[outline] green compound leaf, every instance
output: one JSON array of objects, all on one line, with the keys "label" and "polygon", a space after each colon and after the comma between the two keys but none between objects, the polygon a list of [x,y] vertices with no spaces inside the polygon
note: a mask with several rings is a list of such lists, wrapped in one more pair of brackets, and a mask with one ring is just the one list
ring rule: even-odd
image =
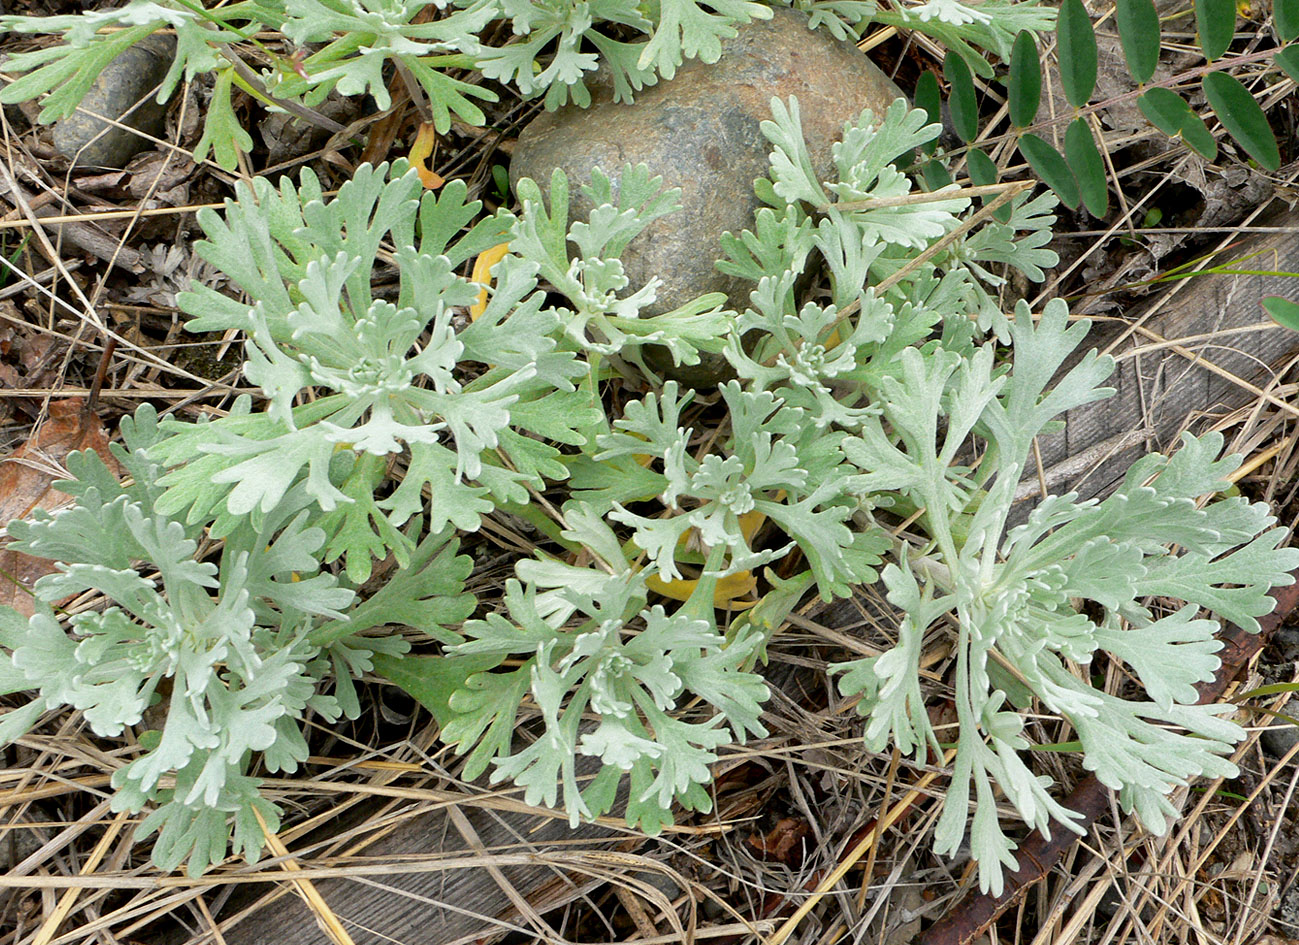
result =
[{"label": "green compound leaf", "polygon": [[[72,114],[109,63],[128,48],[157,30],[157,24],[144,23],[81,46],[66,44],[17,55],[6,61],[5,71],[9,73],[26,72],[24,76],[9,83],[0,92],[0,103],[14,104],[30,100],[49,91],[38,120],[46,124]],[[5,22],[5,28],[18,29],[18,22]]]},{"label": "green compound leaf", "polygon": [[1274,0],[1273,7],[1273,14],[1275,29],[1280,40],[1287,43],[1299,38],[1299,0]]},{"label": "green compound leaf", "polygon": [[1229,46],[1234,35],[1236,19],[1236,9],[1234,0],[1195,0],[1195,10],[1199,43],[1207,59],[1213,61],[1222,56]]},{"label": "green compound leaf", "polygon": [[1017,36],[1013,46],[1008,83],[1008,107],[1012,123],[1018,127],[1026,127],[1032,123],[1036,116],[1040,102],[1042,77],[1037,44],[1031,31],[1023,30]]},{"label": "green compound leaf", "polygon": [[1214,72],[1204,76],[1203,85],[1207,99],[1225,128],[1260,165],[1271,171],[1277,171],[1281,162],[1278,146],[1264,113],[1247,88],[1236,79],[1221,72]]},{"label": "green compound leaf", "polygon": [[1274,63],[1280,68],[1292,79],[1299,82],[1299,44],[1286,47],[1274,57]]},{"label": "green compound leaf", "polygon": [[1151,88],[1138,99],[1138,107],[1146,118],[1156,127],[1171,137],[1181,137],[1187,145],[1207,160],[1213,160],[1217,154],[1217,144],[1204,122],[1191,109],[1182,97],[1167,88]]},{"label": "green compound leaf", "polygon": [[1116,10],[1116,20],[1121,43],[1129,71],[1138,83],[1144,83],[1150,80],[1158,63],[1160,48],[1160,29],[1159,18],[1152,0],[1118,0]]},{"label": "green compound leaf", "polygon": [[1063,204],[1071,209],[1076,209],[1080,200],[1080,191],[1074,174],[1065,158],[1049,144],[1038,136],[1027,133],[1020,138],[1019,148],[1038,177],[1046,183],[1057,195]]},{"label": "green compound leaf", "polygon": [[[914,97],[915,107],[924,109],[930,123],[941,124],[941,94],[937,77],[933,72],[924,71],[917,82]],[[938,139],[937,136],[923,147],[926,154],[933,154]]]},{"label": "green compound leaf", "polygon": [[1099,219],[1103,219],[1108,209],[1108,189],[1105,168],[1091,131],[1085,119],[1077,118],[1068,126],[1065,138],[1065,154],[1067,162],[1077,181],[1082,201],[1090,214]]},{"label": "green compound leaf", "polygon": [[958,135],[966,142],[972,142],[978,134],[978,114],[976,98],[972,75],[964,60],[955,52],[948,52],[944,60],[944,73],[951,87],[949,102],[953,123]]},{"label": "green compound leaf", "polygon": [[1299,331],[1299,303],[1277,296],[1263,298],[1262,303],[1269,316],[1280,325],[1294,331]]},{"label": "green compound leaf", "polygon": [[1095,87],[1098,69],[1098,54],[1095,36],[1090,18],[1081,0],[1065,0],[1061,5],[1058,22],[1058,56],[1061,78],[1067,100],[1075,107],[1081,107],[1087,104]]}]

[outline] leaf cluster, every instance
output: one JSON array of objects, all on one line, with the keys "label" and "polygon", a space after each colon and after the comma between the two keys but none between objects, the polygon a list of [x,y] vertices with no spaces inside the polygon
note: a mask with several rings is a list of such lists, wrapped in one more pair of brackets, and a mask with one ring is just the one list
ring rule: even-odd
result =
[{"label": "leaf cluster", "polygon": [[[1226,133],[1262,168],[1275,172],[1283,161],[1277,139],[1264,112],[1250,89],[1228,71],[1260,58],[1226,56],[1236,36],[1238,8],[1231,0],[1196,0],[1193,7],[1197,43],[1206,62],[1168,79],[1155,79],[1163,39],[1161,18],[1152,0],[1116,0],[1115,21],[1125,62],[1136,87],[1138,108],[1151,125],[1171,138],[1178,138],[1208,162],[1218,158],[1218,139],[1187,99],[1201,93]],[[1105,103],[1093,103],[1098,71],[1098,48],[1091,17],[1081,0],[1062,0],[1055,35],[1059,79],[1073,116],[1055,145],[1039,135],[1043,77],[1040,38],[1027,29],[997,53],[1009,68],[1003,78],[1010,121],[1020,153],[1041,180],[1071,209],[1083,205],[1093,217],[1105,218],[1109,205],[1107,172],[1096,137],[1099,127],[1088,114]],[[976,89],[966,63],[977,69],[978,63],[956,61],[950,51],[943,67],[955,129],[967,146],[968,172],[977,185],[996,182],[996,165],[977,142],[984,134],[976,108]],[[1273,7],[1271,45],[1263,75],[1281,73],[1299,82],[1299,1],[1277,0]],[[937,114],[939,95],[936,80],[930,77],[917,92],[917,102],[928,101],[931,115]],[[992,78],[990,66],[980,74]]]},{"label": "leaf cluster", "polygon": [[[492,783],[508,779],[525,788],[525,801],[555,806],[560,795],[572,821],[603,815],[615,804],[621,779],[627,778],[626,822],[654,835],[673,821],[673,803],[704,812],[711,811],[710,768],[721,746],[768,733],[758,719],[769,690],[761,677],[750,671],[763,637],[744,629],[726,640],[710,614],[696,616],[686,607],[670,613],[661,605],[648,606],[647,572],[629,560],[615,532],[596,510],[577,501],[567,508],[564,539],[585,548],[594,565],[582,567],[547,558],[521,561],[504,595],[505,612],[464,624],[465,641],[443,659],[469,667],[463,683],[449,698],[450,717],[442,733],[444,740],[469,754],[463,776],[475,778],[492,764]],[[545,726],[537,740],[520,747],[513,738],[525,696],[530,696]],[[686,692],[716,711],[693,722],[673,712]],[[579,788],[579,760],[583,755],[600,761],[588,782]]]},{"label": "leaf cluster", "polygon": [[[1222,436],[1186,437],[1173,457],[1148,456],[1130,469],[1121,487],[1103,500],[1079,501],[1074,494],[1047,497],[1020,526],[1008,527],[1015,493],[1036,436],[1049,431],[1056,415],[1112,393],[1100,386],[1114,365],[1092,351],[1050,387],[1048,383],[1087,334],[1085,322],[1069,323],[1065,303],[1054,300],[1036,321],[1022,302],[1010,327],[1013,355],[1009,374],[1000,374],[986,345],[966,360],[940,350],[928,361],[912,348],[901,355],[905,370],[887,383],[883,410],[845,450],[851,459],[871,468],[870,488],[900,492],[921,510],[918,539],[901,548],[882,574],[889,600],[905,613],[896,644],[881,655],[837,666],[843,695],[860,695],[868,746],[878,751],[890,743],[920,759],[939,746],[918,684],[925,634],[948,613],[958,628],[954,695],[959,725],[953,777],[935,835],[936,850],[955,854],[967,833],[967,802],[976,804],[969,836],[983,889],[1001,893],[1002,866],[1015,867],[1014,846],[997,821],[995,788],[1002,790],[1025,822],[1049,835],[1052,820],[1076,831],[1075,816],[1050,797],[1050,780],[1033,775],[1018,753],[1029,746],[1020,712],[1038,705],[1067,719],[1079,735],[1085,767],[1118,792],[1121,806],[1159,834],[1175,811],[1165,795],[1191,777],[1235,774],[1223,756],[1244,732],[1221,717],[1228,707],[1198,705],[1194,683],[1211,678],[1218,665],[1217,621],[1196,616],[1202,609],[1250,630],[1273,605],[1270,588],[1290,581],[1299,550],[1277,548],[1286,535],[1264,505],[1237,496],[1202,506],[1198,500],[1224,489],[1239,457],[1221,458]],[[1131,701],[1097,689],[1071,666],[1087,666],[1101,652],[1129,667],[1148,697]],[[968,447],[981,454],[977,471],[954,463]],[[1185,602],[1179,608],[1155,613],[1151,598]]]},{"label": "leaf cluster", "polygon": [[[591,415],[573,381],[586,370],[550,338],[558,318],[536,290],[538,263],[513,256],[499,265],[494,300],[477,323],[457,328],[452,316],[475,302],[480,288],[455,271],[464,260],[502,239],[510,227],[505,219],[486,219],[457,236],[481,210],[458,181],[433,197],[404,165],[361,168],[332,198],[324,198],[315,175],[304,171],[300,187],[284,181],[278,191],[261,177],[240,189],[223,216],[207,212],[199,218],[209,237],[197,250],[254,300],[251,307],[201,284],[179,298],[194,331],[242,330],[246,339],[246,375],[267,397],[266,409],[254,411],[246,397],[227,416],[197,424],[169,422],[155,454],[171,470],[164,478],[163,509],[192,521],[268,513],[299,480],[320,511],[327,535],[325,562],[342,558],[353,581],[365,581],[373,561],[393,552],[405,567],[411,544],[401,529],[418,516],[432,532],[450,525],[470,532],[496,503],[526,501],[526,487],[563,474],[556,447],[539,441],[582,442],[578,429]],[[389,266],[397,268],[399,288],[395,298],[376,298],[372,285]],[[405,466],[395,489],[376,495],[398,456]],[[309,388],[316,396],[305,404],[299,396]]]},{"label": "leaf cluster", "polygon": [[[64,42],[10,57],[5,68],[22,76],[0,91],[0,103],[13,104],[45,96],[39,120],[49,122],[72,114],[104,67],[125,49],[162,29],[176,35],[176,59],[157,90],[157,102],[166,103],[180,82],[212,75],[213,87],[195,160],[212,154],[222,167],[233,170],[253,141],[238,120],[232,96],[237,89],[272,107],[319,105],[332,91],[346,96],[371,95],[380,110],[390,107],[389,76],[394,67],[413,99],[441,134],[448,131],[454,118],[475,126],[487,121],[481,107],[498,96],[472,74],[504,84],[526,98],[541,96],[551,110],[571,101],[583,107],[592,101],[588,82],[599,67],[606,70],[616,102],[631,102],[642,88],[673,77],[684,60],[718,61],[722,41],[736,35],[737,26],[772,16],[769,4],[748,0],[448,0],[430,18],[425,0],[250,0],[209,6],[189,0],[131,0],[121,7],[73,16],[0,16],[0,29],[31,34],[62,34]],[[1016,31],[1048,29],[1053,15],[1030,0],[991,0],[975,8],[940,0],[910,12],[882,10],[871,0],[783,0],[809,13],[809,28],[825,28],[841,38],[854,37],[874,22],[917,29],[953,46],[976,70],[987,69],[981,47],[1001,54]],[[256,37],[274,30],[303,55],[285,55]],[[483,39],[486,35],[509,37],[497,46]],[[267,64],[256,73],[248,60]],[[509,25],[507,30],[488,29],[497,22]]]},{"label": "leaf cluster", "polygon": [[[0,611],[0,693],[37,690],[37,697],[0,718],[0,744],[22,736],[52,709],[76,708],[96,735],[112,738],[133,727],[140,750],[113,774],[113,810],[133,812],[151,808],[135,835],[142,840],[155,834],[152,857],[159,868],[170,871],[186,861],[193,876],[233,851],[255,861],[264,843],[264,829],[278,830],[280,808],[261,794],[252,759],[267,773],[293,773],[309,756],[301,726],[308,716],[327,722],[356,718],[362,709],[353,679],[371,670],[374,654],[398,655],[408,647],[400,637],[364,634],[403,615],[434,630],[439,621],[458,622],[467,616],[471,599],[461,593],[467,570],[446,530],[421,542],[412,570],[358,608],[354,588],[319,566],[326,533],[313,518],[311,497],[298,484],[262,517],[242,517],[230,526],[213,561],[204,528],[179,522],[159,511],[161,468],[148,454],[164,437],[151,406],[122,421],[123,444],[111,448],[131,482],[123,486],[97,453],[88,451],[68,457],[73,479],[56,483],[76,501],[53,516],[38,510],[29,521],[10,521],[11,549],[57,562],[57,570],[35,583],[36,612],[26,620],[7,607]],[[66,631],[54,612],[61,602],[88,592],[103,596],[109,606],[70,614]],[[332,693],[321,685],[332,677]]]}]

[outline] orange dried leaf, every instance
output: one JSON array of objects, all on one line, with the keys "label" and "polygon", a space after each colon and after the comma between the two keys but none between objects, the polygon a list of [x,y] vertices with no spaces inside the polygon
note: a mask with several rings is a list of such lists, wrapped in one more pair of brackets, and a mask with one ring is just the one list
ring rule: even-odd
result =
[{"label": "orange dried leaf", "polygon": [[408,159],[411,165],[417,172],[425,188],[429,190],[437,190],[445,184],[445,179],[425,164],[435,151],[437,136],[434,126],[430,124],[421,124],[415,140],[408,155]]},{"label": "orange dried leaf", "polygon": [[[747,609],[758,602],[755,600],[738,600],[756,590],[757,582],[751,571],[746,570],[718,579],[714,592],[714,606],[718,608],[737,610]],[[680,579],[665,581],[657,575],[648,575],[645,583],[651,591],[674,600],[686,601],[690,598],[699,583],[697,579]]]},{"label": "orange dried leaf", "polygon": [[[109,450],[108,436],[98,416],[87,408],[82,397],[51,401],[48,420],[37,429],[32,437],[0,462],[0,525],[25,518],[37,507],[52,512],[71,504],[73,498],[51,487],[54,481],[69,477],[63,462],[71,451],[94,450],[116,474],[119,469]],[[0,603],[7,604],[26,616],[33,614],[31,587],[38,578],[55,570],[53,563],[46,559],[29,556],[3,547],[0,551]]]},{"label": "orange dried leaf", "polygon": [[491,285],[491,274],[493,267],[508,253],[509,245],[508,242],[497,245],[479,254],[475,261],[470,280],[483,286],[480,290],[476,301],[470,309],[469,314],[471,321],[476,321],[486,309],[488,302],[487,286]]}]

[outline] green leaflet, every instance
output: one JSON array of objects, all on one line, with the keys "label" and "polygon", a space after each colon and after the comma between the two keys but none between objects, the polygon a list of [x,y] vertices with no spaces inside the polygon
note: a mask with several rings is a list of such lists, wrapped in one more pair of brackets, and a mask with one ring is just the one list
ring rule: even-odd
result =
[{"label": "green leaflet", "polygon": [[1127,66],[1133,77],[1140,84],[1150,80],[1157,66],[1161,46],[1159,18],[1152,0],[1119,0],[1116,7],[1116,20]]},{"label": "green leaflet", "polygon": [[975,90],[971,73],[964,60],[954,52],[948,52],[944,60],[944,74],[948,81],[951,91],[949,102],[953,124],[962,141],[972,142],[978,134],[979,118]]},{"label": "green leaflet", "polygon": [[1299,74],[1299,45],[1292,44],[1276,54],[1273,61],[1285,74],[1294,80]]},{"label": "green leaflet", "polygon": [[1012,123],[1018,127],[1028,127],[1036,117],[1040,102],[1042,76],[1038,49],[1031,31],[1022,31],[1016,38],[1013,49],[1008,80],[1008,106]]},{"label": "green leaflet", "polygon": [[1195,113],[1181,96],[1171,90],[1157,87],[1148,90],[1138,100],[1138,107],[1149,121],[1166,134],[1173,136],[1181,136],[1186,144],[1207,160],[1213,160],[1217,154],[1217,143],[1202,119]]},{"label": "green leaflet", "polygon": [[1079,205],[1080,193],[1076,177],[1065,158],[1053,147],[1040,137],[1026,132],[1019,140],[1019,148],[1035,172],[1054,192],[1063,204],[1071,209]]},{"label": "green leaflet", "polygon": [[1274,171],[1280,167],[1280,154],[1278,144],[1265,115],[1253,96],[1239,80],[1222,72],[1211,72],[1204,77],[1203,84],[1206,97],[1223,125],[1250,156],[1266,169]]},{"label": "green leaflet", "polygon": [[1070,123],[1065,135],[1065,158],[1076,179],[1083,204],[1095,218],[1104,219],[1108,208],[1108,182],[1104,163],[1086,119],[1079,118]]},{"label": "green leaflet", "polygon": [[1290,43],[1299,37],[1299,5],[1296,5],[1295,0],[1276,0],[1273,6],[1274,23],[1279,39],[1285,43]]},{"label": "green leaflet", "polygon": [[1234,0],[1195,0],[1195,15],[1199,42],[1207,59],[1212,62],[1223,55],[1233,39],[1237,13]]},{"label": "green leaflet", "polygon": [[1081,0],[1063,0],[1058,25],[1058,57],[1060,68],[1060,76],[1068,103],[1079,109],[1086,105],[1095,87],[1098,67],[1098,56],[1096,39],[1089,15]]},{"label": "green leaflet", "polygon": [[[924,110],[930,124],[941,125],[941,96],[936,75],[931,71],[924,71],[917,82],[913,98],[915,106]],[[937,137],[923,146],[926,153],[932,154],[937,144]]]},{"label": "green leaflet", "polygon": [[1299,331],[1299,303],[1279,296],[1270,296],[1262,299],[1262,304],[1270,317],[1279,324],[1294,331]]}]

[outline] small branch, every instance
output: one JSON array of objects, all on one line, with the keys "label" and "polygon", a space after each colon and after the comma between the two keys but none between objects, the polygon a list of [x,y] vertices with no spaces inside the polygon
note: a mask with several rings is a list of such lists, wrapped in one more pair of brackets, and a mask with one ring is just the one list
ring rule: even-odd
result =
[{"label": "small branch", "polygon": [[852,211],[882,209],[966,198],[999,195],[1008,190],[1022,190],[1022,181],[1013,181],[996,184],[976,186],[930,192],[920,192],[891,197],[885,197],[818,205],[816,209],[823,212],[830,210]]},{"label": "small branch", "polygon": [[109,336],[104,345],[100,361],[95,375],[91,385],[86,407],[89,412],[94,412],[97,408],[100,396],[117,344],[117,338]]},{"label": "small branch", "polygon": [[333,134],[346,130],[346,126],[318,112],[299,103],[276,97],[268,91],[258,75],[248,66],[229,44],[218,44],[217,48],[232,65],[236,74],[252,91],[254,95],[273,105],[310,124],[327,130]]}]

